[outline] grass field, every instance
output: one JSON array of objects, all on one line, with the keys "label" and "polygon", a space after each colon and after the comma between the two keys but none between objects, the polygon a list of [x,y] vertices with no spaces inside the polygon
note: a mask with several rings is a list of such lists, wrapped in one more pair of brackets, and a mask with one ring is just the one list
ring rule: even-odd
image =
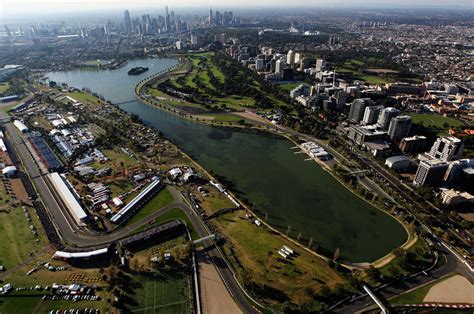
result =
[{"label": "grass field", "polygon": [[159,271],[145,275],[139,275],[133,276],[133,288],[130,294],[127,294],[126,305],[127,309],[135,313],[168,313],[172,314],[177,313],[190,313],[191,309],[189,302],[186,274],[177,270],[172,273],[160,273]]},{"label": "grass field", "polygon": [[101,100],[87,93],[81,92],[72,92],[68,95],[76,100],[86,104],[89,104],[98,105]]},{"label": "grass field", "polygon": [[130,219],[129,219],[125,225],[129,225],[139,221],[150,215],[158,210],[174,201],[173,197],[167,188],[165,188],[161,191],[153,198],[142,208]]},{"label": "grass field", "polygon": [[5,93],[9,88],[9,83],[7,82],[2,82],[4,83],[0,83],[0,93]]},{"label": "grass field", "polygon": [[118,149],[116,150],[108,149],[110,150],[104,150],[102,151],[105,156],[110,159],[111,162],[115,165],[120,168],[123,162],[123,166],[126,168],[133,166],[137,166],[139,162],[123,152],[119,151]]},{"label": "grass field", "polygon": [[7,204],[11,199],[11,197],[6,191],[6,187],[4,183],[5,182],[0,182],[0,208]]},{"label": "grass field", "polygon": [[413,123],[418,124],[422,124],[426,127],[432,127],[442,129],[440,128],[454,127],[458,127],[463,126],[462,122],[454,118],[433,114],[409,114],[412,118]]},{"label": "grass field", "polygon": [[[41,300],[41,296],[34,296],[10,297],[4,297],[0,296],[0,313],[30,314],[32,311]],[[42,313],[47,313],[46,311]]]},{"label": "grass field", "polygon": [[[213,52],[207,53],[199,53],[187,55],[193,66],[192,71],[184,76],[180,84],[178,78],[171,79],[171,83],[176,88],[182,88],[186,86],[190,88],[198,89],[199,94],[211,101],[210,106],[216,106],[223,109],[240,110],[255,106],[255,100],[249,97],[245,97],[238,95],[208,95],[214,94],[217,89],[210,81],[209,70],[220,83],[225,83],[225,77],[221,70],[214,64],[212,58]],[[161,97],[166,98],[165,103],[175,107],[186,106],[201,108],[205,110],[206,108],[200,104],[196,104],[179,100],[153,88],[148,88],[147,93],[157,97]],[[272,95],[266,94],[267,97],[274,103],[275,107],[287,105],[286,103],[273,97]],[[236,119],[228,118],[216,118],[216,122],[234,122]],[[258,82],[253,81],[253,88],[262,91]],[[199,88],[193,80],[197,79],[202,84]],[[244,75],[243,70],[238,75]]]},{"label": "grass field", "polygon": [[420,288],[414,290],[410,292],[402,294],[391,299],[388,301],[392,304],[402,304],[421,303],[424,301],[423,300],[431,288],[440,282],[445,280],[455,275],[456,274],[452,274],[440,280],[437,280],[431,283]]},{"label": "grass field", "polygon": [[[35,252],[39,250],[48,243],[41,225],[33,209],[29,208],[28,210],[31,218],[31,225],[35,226],[38,236],[33,236],[26,218],[21,207],[11,207],[9,212],[0,212],[0,234],[2,235],[2,239],[0,242],[0,265],[2,265],[9,269],[26,261],[29,257],[30,252]],[[36,239],[40,240],[37,243]]]},{"label": "grass field", "polygon": [[[272,303],[278,311],[286,299],[297,304],[306,304],[314,309],[318,309],[318,304],[312,295],[319,291],[322,286],[334,287],[338,283],[343,283],[344,279],[328,266],[324,260],[294,246],[295,245],[272,233],[264,227],[258,227],[249,220],[244,218],[241,210],[221,216],[217,220],[229,242],[223,247],[229,256],[237,256],[239,262],[248,273],[250,279],[258,285],[269,287],[265,290],[273,292],[262,296],[267,302]],[[284,245],[291,247],[299,255],[288,260],[282,260],[277,251]]]},{"label": "grass field", "polygon": [[279,84],[279,88],[284,91],[289,93],[291,90],[297,87],[303,83],[304,82],[293,82],[289,83],[283,83]]}]

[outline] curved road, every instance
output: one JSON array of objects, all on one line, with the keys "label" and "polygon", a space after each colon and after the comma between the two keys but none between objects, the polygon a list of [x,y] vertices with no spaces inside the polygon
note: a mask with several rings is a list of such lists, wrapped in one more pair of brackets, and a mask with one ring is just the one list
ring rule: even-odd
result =
[{"label": "curved road", "polygon": [[[191,222],[200,237],[204,237],[211,234],[211,233],[199,215],[194,212],[188,204],[185,198],[172,186],[167,186],[175,199],[174,202],[160,209],[143,219],[127,226],[121,227],[110,233],[94,233],[89,230],[77,227],[69,212],[61,202],[60,198],[51,187],[49,181],[42,173],[35,160],[28,149],[25,143],[25,139],[21,136],[12,123],[7,123],[5,126],[17,153],[33,184],[37,194],[45,205],[45,208],[61,239],[68,248],[80,248],[82,249],[103,246],[123,238],[129,235],[139,228],[170,210],[174,208],[180,208]],[[250,298],[238,281],[232,268],[218,247],[212,242],[208,242],[207,253],[214,264],[219,274],[233,298],[244,313],[259,313],[249,300]]]}]

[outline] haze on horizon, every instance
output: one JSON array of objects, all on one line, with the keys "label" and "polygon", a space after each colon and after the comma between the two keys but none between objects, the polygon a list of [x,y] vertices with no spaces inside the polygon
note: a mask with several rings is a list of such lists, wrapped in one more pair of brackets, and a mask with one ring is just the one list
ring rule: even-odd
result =
[{"label": "haze on horizon", "polygon": [[233,7],[237,9],[243,9],[253,7],[296,7],[300,6],[323,7],[370,7],[377,8],[400,7],[421,7],[426,6],[427,8],[446,7],[452,6],[454,8],[461,6],[473,7],[472,0],[422,0],[414,2],[411,0],[400,0],[395,3],[387,1],[383,3],[379,0],[357,0],[353,1],[343,0],[297,0],[293,1],[283,0],[262,0],[257,3],[251,0],[239,0],[238,2],[227,0],[174,0],[169,2],[152,0],[45,0],[0,0],[0,17],[11,17],[11,15],[22,15],[33,14],[38,15],[45,14],[52,14],[56,12],[71,12],[128,9],[162,8],[167,4],[171,7],[175,8],[192,7]]}]

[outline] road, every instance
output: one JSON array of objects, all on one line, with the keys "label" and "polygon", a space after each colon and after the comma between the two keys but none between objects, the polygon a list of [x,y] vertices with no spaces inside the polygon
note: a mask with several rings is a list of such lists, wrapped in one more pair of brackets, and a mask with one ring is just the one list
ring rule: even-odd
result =
[{"label": "road", "polygon": [[[374,289],[377,293],[387,299],[388,299],[401,294],[404,292],[421,286],[452,273],[457,273],[465,277],[474,285],[474,276],[456,256],[444,247],[444,245],[433,238],[434,247],[439,253],[439,258],[444,258],[447,262],[441,267],[426,271],[427,275],[423,274],[422,272],[412,277],[397,280],[391,284],[379,289]],[[373,300],[367,295],[364,296],[353,301],[348,301],[341,304],[337,307],[332,309],[331,312],[344,313],[355,313],[364,309],[374,304]]]},{"label": "road", "polygon": [[[51,187],[24,143],[24,139],[15,128],[12,123],[6,123],[5,127],[17,152],[40,198],[43,202],[50,218],[64,244],[70,249],[79,248],[84,249],[89,248],[102,247],[125,237],[129,235],[139,228],[170,210],[174,208],[180,208],[186,215],[193,225],[197,233],[201,238],[211,234],[201,217],[192,210],[190,205],[177,189],[172,186],[168,187],[176,201],[158,210],[144,219],[124,227],[120,227],[115,231],[111,233],[94,233],[89,230],[77,227],[65,206],[61,203],[60,199]],[[214,264],[225,285],[242,311],[246,313],[259,313],[250,302],[246,294],[238,281],[232,268],[219,248],[213,242],[209,242],[207,248],[207,253]]]}]

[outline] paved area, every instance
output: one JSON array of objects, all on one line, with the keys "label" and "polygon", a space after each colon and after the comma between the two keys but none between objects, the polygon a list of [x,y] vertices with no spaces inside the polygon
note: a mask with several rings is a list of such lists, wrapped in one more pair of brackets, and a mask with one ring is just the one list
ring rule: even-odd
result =
[{"label": "paved area", "polygon": [[240,314],[242,312],[232,298],[220,277],[216,269],[208,257],[204,252],[197,252],[197,258],[199,270],[199,277],[202,313],[207,314],[218,314],[222,313],[233,314]]},{"label": "paved area", "polygon": [[431,288],[425,297],[423,301],[426,302],[455,303],[474,303],[474,285],[469,282],[469,280],[462,276],[456,275],[445,280],[437,284]]}]

